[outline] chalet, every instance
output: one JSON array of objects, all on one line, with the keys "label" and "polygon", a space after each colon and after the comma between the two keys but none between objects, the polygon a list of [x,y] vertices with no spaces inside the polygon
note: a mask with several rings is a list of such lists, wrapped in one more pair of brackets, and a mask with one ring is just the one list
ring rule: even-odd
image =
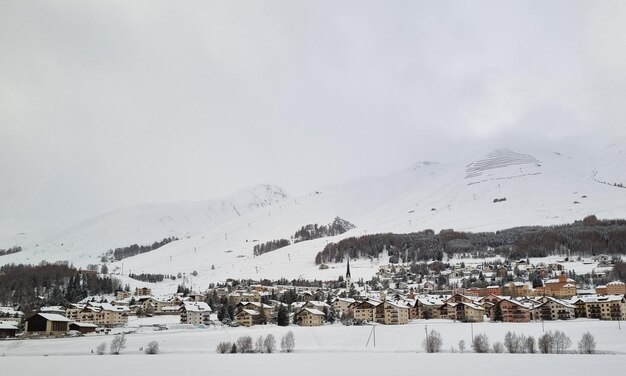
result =
[{"label": "chalet", "polygon": [[456,320],[464,322],[483,322],[484,320],[485,309],[482,307],[476,304],[463,301],[458,302],[450,303],[443,304],[446,308],[446,317],[449,319]]},{"label": "chalet", "polygon": [[511,297],[528,296],[530,295],[530,290],[528,284],[523,282],[510,282],[504,286],[503,291],[504,295],[510,295]]},{"label": "chalet", "polygon": [[355,305],[354,312],[354,319],[372,322],[378,322],[384,320],[384,311],[383,307],[382,302],[373,300],[367,300],[362,302]]},{"label": "chalet", "polygon": [[200,324],[208,325],[212,323],[210,317],[212,311],[210,307],[207,303],[203,302],[186,302],[181,305],[179,309],[180,313],[180,324],[202,325]]},{"label": "chalet", "polygon": [[17,310],[12,307],[0,307],[0,321],[8,321],[12,322],[17,325],[21,324],[23,320],[25,314],[21,311]]},{"label": "chalet", "polygon": [[68,327],[71,320],[61,315],[45,313],[38,313],[25,320],[25,332],[28,334],[38,334],[50,336],[59,336],[63,335],[68,331]]},{"label": "chalet", "polygon": [[382,323],[389,325],[407,324],[409,319],[409,307],[403,304],[395,302],[385,301],[383,304],[384,314]]},{"label": "chalet", "polygon": [[[502,320],[505,322],[529,322],[531,318],[531,310],[529,306],[525,305],[514,300],[508,299],[502,299],[497,305],[493,307],[492,310],[495,311],[497,306],[499,305],[502,312]],[[494,318],[494,312],[492,312],[490,317]]]},{"label": "chalet", "polygon": [[348,314],[352,311],[353,311],[356,300],[349,298],[336,298],[331,304],[335,311],[339,314],[343,313],[344,315]]},{"label": "chalet", "polygon": [[151,288],[143,287],[141,288],[136,288],[135,291],[134,295],[137,296],[151,296],[152,294]]},{"label": "chalet", "polygon": [[74,330],[78,331],[82,334],[95,333],[98,326],[95,324],[83,322],[73,322],[69,324],[69,330]]},{"label": "chalet", "polygon": [[566,302],[547,296],[542,298],[542,303],[532,309],[532,318],[536,320],[567,320],[575,318],[575,306]]},{"label": "chalet", "polygon": [[500,286],[496,285],[490,285],[492,286],[488,286],[484,289],[486,290],[486,295],[492,295],[497,296],[502,295],[502,289]]},{"label": "chalet", "polygon": [[273,312],[274,310],[272,305],[270,305],[258,302],[252,302],[246,301],[244,302],[240,302],[236,307],[236,309],[247,309],[254,310],[258,312],[263,315],[263,317],[267,318],[273,316]]},{"label": "chalet", "polygon": [[431,296],[421,296],[416,299],[415,305],[416,313],[415,317],[419,319],[436,319],[440,318],[440,309],[444,304],[441,300]]},{"label": "chalet", "polygon": [[294,315],[295,321],[298,325],[305,326],[322,326],[325,320],[325,316],[324,313],[316,309],[304,307]]},{"label": "chalet", "polygon": [[0,338],[11,338],[15,337],[18,330],[18,328],[13,321],[0,321]]},{"label": "chalet", "polygon": [[261,314],[255,310],[245,309],[241,309],[235,313],[234,318],[235,322],[243,326],[248,327],[255,325],[258,325],[263,323]]}]

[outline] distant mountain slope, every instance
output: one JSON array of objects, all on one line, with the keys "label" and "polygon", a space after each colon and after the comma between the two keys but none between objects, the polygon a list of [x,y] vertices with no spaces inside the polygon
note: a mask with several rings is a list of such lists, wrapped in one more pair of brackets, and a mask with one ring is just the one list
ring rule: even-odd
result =
[{"label": "distant mountain slope", "polygon": [[[468,231],[490,231],[524,225],[546,225],[570,223],[593,213],[600,218],[626,218],[626,189],[599,182],[599,175],[618,180],[626,169],[626,158],[618,158],[622,149],[615,147],[591,156],[559,151],[524,152],[502,149],[477,157],[468,163],[450,164],[424,162],[407,169],[384,176],[361,179],[334,186],[319,188],[302,197],[289,197],[282,189],[271,186],[259,186],[228,199],[203,203],[182,203],[134,208],[102,216],[46,238],[29,238],[22,253],[0,257],[0,263],[67,259],[79,265],[99,262],[99,257],[106,249],[138,243],[148,244],[168,236],[176,236],[182,239],[150,252],[125,259],[109,266],[110,271],[128,273],[184,273],[191,284],[200,287],[228,278],[299,278],[333,279],[344,272],[341,265],[331,265],[330,269],[320,270],[315,266],[314,257],[326,244],[346,237],[381,232],[408,232],[430,229],[437,231],[447,228]],[[329,224],[338,216],[352,223],[357,227],[341,235],[301,242],[255,257],[252,250],[255,244],[290,237],[305,224]],[[378,263],[388,261],[384,257],[379,260],[355,260],[352,272],[354,278],[369,278],[376,272]]]}]

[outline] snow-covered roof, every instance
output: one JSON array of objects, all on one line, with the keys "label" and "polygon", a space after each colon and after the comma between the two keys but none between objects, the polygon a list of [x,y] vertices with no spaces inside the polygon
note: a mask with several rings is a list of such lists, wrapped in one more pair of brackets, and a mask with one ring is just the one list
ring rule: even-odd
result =
[{"label": "snow-covered roof", "polygon": [[64,322],[71,322],[71,320],[65,317],[58,314],[46,313],[39,313],[37,314],[49,321]]},{"label": "snow-covered roof", "polygon": [[84,322],[72,322],[71,325],[75,325],[79,327],[88,328],[94,328],[98,327],[96,324]]},{"label": "snow-covered roof", "polygon": [[209,305],[205,302],[184,302],[184,308],[189,312],[210,312],[212,311]]},{"label": "snow-covered roof", "polygon": [[299,314],[304,311],[308,312],[311,314],[319,316],[324,316],[324,313],[316,309],[310,308],[304,308],[297,314]]},{"label": "snow-covered roof", "polygon": [[4,321],[0,321],[0,329],[5,330],[18,330],[18,329],[12,322]]}]

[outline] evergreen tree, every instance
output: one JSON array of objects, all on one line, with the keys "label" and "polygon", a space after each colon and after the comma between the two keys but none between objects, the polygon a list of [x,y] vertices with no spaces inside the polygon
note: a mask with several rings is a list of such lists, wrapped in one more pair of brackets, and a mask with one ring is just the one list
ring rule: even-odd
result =
[{"label": "evergreen tree", "polygon": [[282,326],[288,326],[289,324],[289,315],[285,306],[281,304],[278,311],[277,320],[277,325]]}]

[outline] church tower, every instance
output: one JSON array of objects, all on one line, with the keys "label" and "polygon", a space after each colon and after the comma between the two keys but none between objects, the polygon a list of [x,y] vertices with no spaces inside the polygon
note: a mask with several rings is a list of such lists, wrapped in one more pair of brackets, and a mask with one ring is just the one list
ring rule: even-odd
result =
[{"label": "church tower", "polygon": [[347,262],[347,267],[345,279],[346,283],[346,290],[349,292],[351,289],[351,280],[350,267],[349,260],[350,262],[349,256]]}]

